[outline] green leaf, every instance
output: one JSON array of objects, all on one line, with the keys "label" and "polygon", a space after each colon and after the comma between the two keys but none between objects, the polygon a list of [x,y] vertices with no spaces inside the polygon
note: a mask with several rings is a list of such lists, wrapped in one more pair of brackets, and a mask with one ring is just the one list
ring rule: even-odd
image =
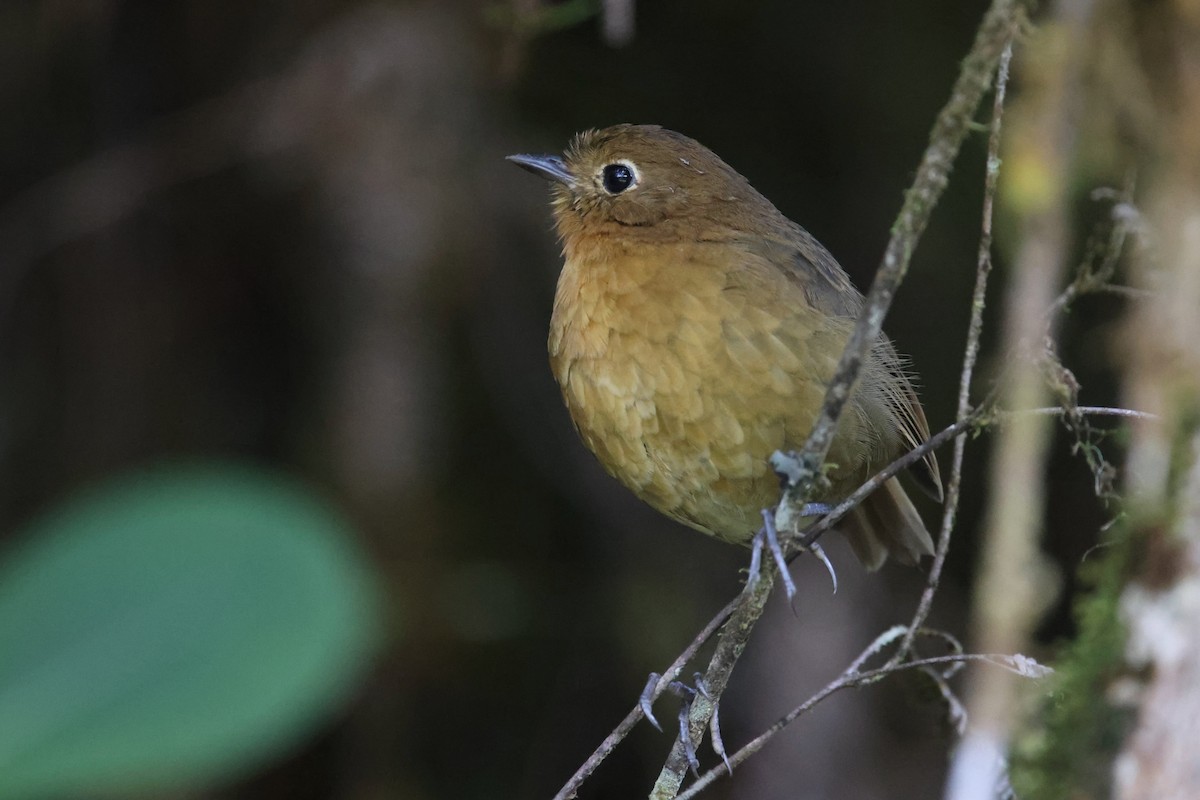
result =
[{"label": "green leaf", "polygon": [[344,522],[296,483],[249,468],[211,465],[165,468],[124,477],[74,497],[32,523],[21,535],[22,547],[0,560],[0,798],[54,796],[199,784],[228,776],[287,748],[333,711],[359,678],[378,632],[374,586]]}]

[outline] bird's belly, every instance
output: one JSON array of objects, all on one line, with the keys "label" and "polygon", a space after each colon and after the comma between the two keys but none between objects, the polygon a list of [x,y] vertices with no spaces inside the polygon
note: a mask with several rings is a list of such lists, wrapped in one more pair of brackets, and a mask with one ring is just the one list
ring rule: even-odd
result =
[{"label": "bird's belly", "polygon": [[655,338],[644,331],[607,330],[603,348],[586,348],[571,340],[584,332],[565,325],[559,338],[560,352],[551,359],[570,413],[581,436],[608,472],[654,508],[696,529],[729,541],[747,541],[761,524],[760,510],[778,502],[779,482],[766,461],[772,452],[803,440],[824,394],[824,382],[788,375],[771,362],[740,357],[718,319],[708,325],[696,321],[678,326],[669,336]]},{"label": "bird's belly", "polygon": [[[766,462],[766,456],[783,444],[782,425],[742,419],[724,409],[696,383],[673,383],[663,391],[647,390],[647,385],[622,383],[619,377],[642,373],[637,366],[601,359],[576,362],[563,386],[566,402],[583,441],[611,474],[654,508],[688,525],[724,539],[742,541],[754,532],[758,509],[772,503],[779,487]],[[672,354],[663,354],[666,362],[673,360]]]}]

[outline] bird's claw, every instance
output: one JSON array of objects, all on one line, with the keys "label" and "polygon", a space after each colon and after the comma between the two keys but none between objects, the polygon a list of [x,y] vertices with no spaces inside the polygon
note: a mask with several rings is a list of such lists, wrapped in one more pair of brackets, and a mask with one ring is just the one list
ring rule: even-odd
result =
[{"label": "bird's claw", "polygon": [[[678,716],[679,738],[683,745],[686,758],[694,775],[698,776],[700,766],[694,743],[692,742],[690,734],[690,713],[693,700],[700,691],[679,681],[672,681],[667,686],[667,690],[680,697],[681,701]],[[699,674],[696,674],[697,685],[704,686]],[[707,698],[707,689],[702,692]]]},{"label": "bird's claw", "polygon": [[833,590],[835,595],[838,588],[838,581],[836,572],[830,560],[823,549],[820,544],[814,541],[806,547],[823,563],[831,578]]},{"label": "bird's claw", "polygon": [[644,716],[651,725],[661,732],[662,728],[653,713],[652,707],[655,691],[661,678],[660,673],[652,672],[649,676],[646,684],[639,698],[639,706]]},{"label": "bird's claw", "polygon": [[[757,580],[761,566],[761,551],[764,546],[770,550],[781,576],[789,602],[794,598],[796,591],[795,585],[791,577],[780,545],[772,511],[764,508],[761,512],[764,524],[754,539],[750,569],[751,580]],[[837,575],[831,561],[819,543],[815,541],[803,547],[820,560],[827,570],[831,579],[835,595],[838,587]],[[801,517],[824,516],[832,511],[833,507],[824,503],[806,503],[801,510]]]},{"label": "bird's claw", "polygon": [[770,551],[783,583],[789,603],[796,594],[796,588],[789,571],[778,537],[778,533],[775,526],[773,510],[768,509],[762,509],[761,514],[765,525],[759,532],[758,536],[762,537],[762,541]]},{"label": "bird's claw", "polygon": [[[732,770],[720,732],[719,715],[719,702],[713,699],[701,674],[694,673],[694,687],[679,681],[671,681],[665,689],[681,698],[680,708],[678,714],[679,734],[690,769],[698,778],[700,765],[696,749],[690,734],[690,716],[692,704],[698,695],[713,703],[713,714],[709,725],[714,750],[722,759],[732,775]],[[651,712],[651,702],[653,694],[662,678],[658,673],[651,673],[639,700],[639,705],[647,720],[661,731],[661,727]]]},{"label": "bird's claw", "polygon": [[723,741],[720,730],[719,713],[719,701],[715,701],[710,694],[707,686],[701,675],[698,672],[695,676],[696,692],[713,703],[713,710],[710,722],[710,733],[713,749],[720,756],[731,776],[733,771]]},{"label": "bird's claw", "polygon": [[[836,572],[831,562],[821,546],[814,541],[804,547],[820,560],[826,568],[831,578],[834,595],[837,591],[838,583]],[[833,510],[833,506],[825,503],[810,502],[805,504],[801,510],[801,518],[818,517],[830,514]]]}]

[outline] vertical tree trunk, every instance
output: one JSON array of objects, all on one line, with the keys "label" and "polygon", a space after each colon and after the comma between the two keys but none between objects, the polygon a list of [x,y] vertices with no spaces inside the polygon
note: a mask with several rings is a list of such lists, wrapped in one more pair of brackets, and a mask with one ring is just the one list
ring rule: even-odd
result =
[{"label": "vertical tree trunk", "polygon": [[1161,421],[1139,423],[1130,449],[1129,488],[1146,555],[1139,576],[1122,595],[1122,609],[1129,633],[1127,656],[1131,666],[1147,676],[1140,698],[1137,721],[1115,765],[1116,798],[1170,800],[1200,797],[1200,568],[1200,9],[1195,2],[1177,1],[1147,5],[1132,4],[1144,76],[1151,91],[1159,149],[1147,177],[1146,228],[1144,255],[1136,259],[1134,280],[1155,293],[1133,312],[1126,378],[1128,404],[1161,415]]}]

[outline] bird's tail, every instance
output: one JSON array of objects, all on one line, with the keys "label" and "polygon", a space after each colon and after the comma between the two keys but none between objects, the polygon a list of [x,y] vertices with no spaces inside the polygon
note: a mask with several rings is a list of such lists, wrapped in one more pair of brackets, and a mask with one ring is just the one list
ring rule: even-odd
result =
[{"label": "bird's tail", "polygon": [[839,526],[847,537],[855,554],[866,569],[873,571],[882,566],[890,553],[901,563],[913,565],[923,556],[934,554],[933,541],[917,511],[897,479],[893,477],[849,513]]}]

